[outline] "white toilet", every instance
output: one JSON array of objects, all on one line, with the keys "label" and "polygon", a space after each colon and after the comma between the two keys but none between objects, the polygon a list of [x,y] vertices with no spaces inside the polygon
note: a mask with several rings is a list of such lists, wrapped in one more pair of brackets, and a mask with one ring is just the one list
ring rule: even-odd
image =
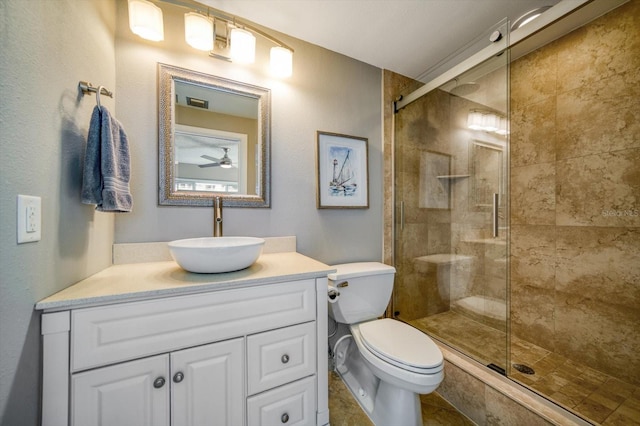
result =
[{"label": "white toilet", "polygon": [[376,426],[417,426],[422,424],[419,394],[427,394],[436,389],[444,378],[442,353],[436,345],[427,335],[404,323],[393,319],[377,319],[384,313],[391,296],[396,268],[377,262],[364,262],[336,265],[332,266],[338,271],[329,275],[329,314],[339,325],[330,335],[330,347],[333,353],[336,370],[351,392]]}]

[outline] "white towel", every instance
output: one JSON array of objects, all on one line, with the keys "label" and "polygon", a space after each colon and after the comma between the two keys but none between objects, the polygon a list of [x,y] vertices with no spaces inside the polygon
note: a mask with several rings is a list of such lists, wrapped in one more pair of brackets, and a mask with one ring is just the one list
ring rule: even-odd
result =
[{"label": "white towel", "polygon": [[131,212],[133,203],[129,188],[130,170],[130,158],[127,137],[121,125],[109,112],[106,108],[96,106],[93,111],[90,123],[84,166],[82,190],[82,202],[86,204],[95,204],[98,211],[111,212]]}]

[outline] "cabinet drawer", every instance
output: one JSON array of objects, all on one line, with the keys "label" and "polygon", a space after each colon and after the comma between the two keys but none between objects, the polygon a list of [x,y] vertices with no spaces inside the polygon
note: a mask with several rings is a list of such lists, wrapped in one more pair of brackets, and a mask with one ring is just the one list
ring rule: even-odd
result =
[{"label": "cabinet drawer", "polygon": [[315,280],[302,280],[297,281],[183,296],[169,298],[74,310],[71,315],[71,361],[72,371],[78,371],[94,367],[192,346],[219,341],[315,319]]},{"label": "cabinet drawer", "polygon": [[306,323],[252,335],[247,338],[248,394],[251,395],[310,375],[315,372],[316,358],[316,322]]},{"label": "cabinet drawer", "polygon": [[266,426],[274,426],[278,425],[289,426],[316,425],[316,409],[315,375],[249,398],[247,402],[247,421],[249,426],[259,425]]}]

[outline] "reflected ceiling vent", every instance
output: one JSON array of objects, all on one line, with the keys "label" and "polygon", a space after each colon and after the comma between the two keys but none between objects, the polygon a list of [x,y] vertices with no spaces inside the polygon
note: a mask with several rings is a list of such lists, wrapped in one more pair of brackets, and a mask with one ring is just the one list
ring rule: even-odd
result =
[{"label": "reflected ceiling vent", "polygon": [[540,16],[540,15],[553,6],[543,6],[538,8],[537,8],[527,12],[518,18],[514,21],[511,27],[511,32],[529,23]]},{"label": "reflected ceiling vent", "polygon": [[209,101],[190,97],[186,96],[187,104],[187,105],[199,108],[208,109]]}]

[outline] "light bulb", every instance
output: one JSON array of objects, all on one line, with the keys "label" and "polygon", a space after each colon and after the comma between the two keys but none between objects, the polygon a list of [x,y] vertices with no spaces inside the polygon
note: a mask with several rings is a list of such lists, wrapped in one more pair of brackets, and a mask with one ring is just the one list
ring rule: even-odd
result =
[{"label": "light bulb", "polygon": [[191,12],[184,15],[185,25],[185,39],[188,44],[193,47],[200,50],[207,51],[213,50],[214,41],[213,40],[213,24],[212,20],[198,13]]},{"label": "light bulb", "polygon": [[271,73],[276,76],[284,78],[292,76],[292,50],[283,47],[277,46],[271,48],[270,55],[270,65]]},{"label": "light bulb", "polygon": [[467,127],[470,129],[475,130],[481,130],[483,129],[482,120],[482,115],[480,112],[476,111],[471,111],[468,115]]},{"label": "light bulb", "polygon": [[163,23],[163,18],[162,11],[159,7],[148,1],[144,0],[129,0],[128,4],[129,20],[130,29],[135,34],[145,39],[152,41],[160,41],[164,40]]},{"label": "light bulb", "polygon": [[233,28],[230,35],[231,41],[230,54],[233,62],[248,64],[255,62],[255,50],[256,40],[253,34],[246,30],[238,28]]},{"label": "light bulb", "polygon": [[500,122],[499,129],[495,132],[498,134],[503,136],[508,134],[508,126],[507,119],[504,117],[500,117]]},{"label": "light bulb", "polygon": [[494,132],[498,130],[499,130],[499,119],[495,114],[489,113],[487,113],[482,115],[482,124],[483,130],[490,132]]}]

